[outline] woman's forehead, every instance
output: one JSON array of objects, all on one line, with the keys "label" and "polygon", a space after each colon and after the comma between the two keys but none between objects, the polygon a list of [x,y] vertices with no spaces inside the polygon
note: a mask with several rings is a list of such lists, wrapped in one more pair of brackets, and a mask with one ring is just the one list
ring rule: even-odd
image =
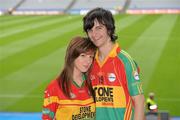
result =
[{"label": "woman's forehead", "polygon": [[90,55],[95,53],[95,51],[91,50],[87,50],[89,51],[84,52],[85,54]]}]

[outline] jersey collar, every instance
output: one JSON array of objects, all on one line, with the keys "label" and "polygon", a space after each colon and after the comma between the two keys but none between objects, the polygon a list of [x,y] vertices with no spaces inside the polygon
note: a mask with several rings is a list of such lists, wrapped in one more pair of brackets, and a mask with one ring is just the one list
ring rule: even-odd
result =
[{"label": "jersey collar", "polygon": [[109,53],[104,60],[105,61],[100,62],[99,59],[98,55],[99,57],[99,51],[96,52],[95,58],[100,67],[101,67],[105,64],[108,59],[108,58],[117,56],[117,50],[119,47],[118,43],[116,42],[113,48]]},{"label": "jersey collar", "polygon": [[78,88],[82,88],[84,86],[86,78],[86,75],[84,73],[82,76],[82,80],[83,80],[81,85],[78,85],[73,79],[73,84]]}]

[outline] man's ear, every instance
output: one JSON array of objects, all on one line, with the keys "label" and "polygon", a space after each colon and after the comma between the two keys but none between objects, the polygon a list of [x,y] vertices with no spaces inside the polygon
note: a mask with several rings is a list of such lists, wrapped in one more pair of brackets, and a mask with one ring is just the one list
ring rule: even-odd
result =
[{"label": "man's ear", "polygon": [[111,31],[109,29],[107,32],[109,36],[111,35]]}]

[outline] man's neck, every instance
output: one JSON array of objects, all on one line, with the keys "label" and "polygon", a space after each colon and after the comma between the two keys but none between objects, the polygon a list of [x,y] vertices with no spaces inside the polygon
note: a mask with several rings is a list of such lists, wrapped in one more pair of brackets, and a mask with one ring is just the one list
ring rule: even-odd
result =
[{"label": "man's neck", "polygon": [[111,41],[108,42],[102,46],[98,49],[99,53],[99,57],[98,55],[100,61],[103,62],[101,61],[105,61],[104,60],[109,54],[113,48],[115,44]]}]

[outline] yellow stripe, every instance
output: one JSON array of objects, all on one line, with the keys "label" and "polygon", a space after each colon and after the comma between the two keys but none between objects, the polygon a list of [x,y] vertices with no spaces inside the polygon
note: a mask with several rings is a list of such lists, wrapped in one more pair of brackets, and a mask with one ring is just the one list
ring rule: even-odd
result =
[{"label": "yellow stripe", "polygon": [[140,85],[137,85],[138,92],[141,94],[142,92],[143,94],[142,83],[138,84]]},{"label": "yellow stripe", "polygon": [[139,85],[137,85],[138,93],[141,93],[141,91],[139,87]]},{"label": "yellow stripe", "polygon": [[129,119],[132,113],[132,104],[130,99],[129,99],[126,111],[125,110],[124,120],[131,120]]},{"label": "yellow stripe", "polygon": [[133,69],[134,72],[135,70],[134,65],[135,67],[135,65],[130,55],[126,52],[122,50],[121,50],[123,54],[127,57],[130,62]]},{"label": "yellow stripe", "polygon": [[131,110],[127,120],[131,120],[132,114],[132,110]]},{"label": "yellow stripe", "polygon": [[134,72],[136,70],[135,65],[135,64],[132,59],[130,55],[124,51],[122,50],[121,49],[121,53],[125,55],[128,59],[130,62],[133,69]]},{"label": "yellow stripe", "polygon": [[59,101],[61,105],[62,104],[76,104],[85,105],[93,102],[93,100],[94,99],[90,98],[86,100],[61,100]]},{"label": "yellow stripe", "polygon": [[57,103],[58,99],[58,97],[54,96],[46,98],[44,100],[44,106],[46,106],[53,103]]},{"label": "yellow stripe", "polygon": [[141,93],[143,93],[142,83],[141,82],[140,87]]},{"label": "yellow stripe", "polygon": [[130,107],[128,107],[130,103],[128,100],[128,106],[127,104],[126,110],[124,116],[124,120],[126,120],[129,109],[128,108]]},{"label": "yellow stripe", "polygon": [[52,96],[48,98],[45,98],[44,101],[44,106],[46,106],[53,103],[64,104],[64,105],[69,104],[84,105],[89,104],[93,102],[94,102],[92,98],[90,98],[86,100],[58,100],[60,99],[56,96]]}]

